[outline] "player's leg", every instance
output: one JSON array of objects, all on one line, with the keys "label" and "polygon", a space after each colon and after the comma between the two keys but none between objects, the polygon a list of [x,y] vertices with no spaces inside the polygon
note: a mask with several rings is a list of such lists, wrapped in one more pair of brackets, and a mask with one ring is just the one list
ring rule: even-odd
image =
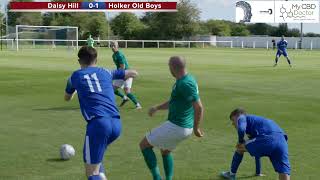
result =
[{"label": "player's leg", "polygon": [[162,157],[163,159],[163,163],[165,174],[166,180],[172,180],[173,176],[174,166],[174,161],[173,156],[171,152],[172,151],[166,150],[161,150]]},{"label": "player's leg", "polygon": [[124,81],[122,80],[114,80],[113,82],[114,94],[120,97],[124,100],[127,100],[128,99],[124,94],[119,91],[120,88],[124,85]]},{"label": "player's leg", "polygon": [[288,55],[287,51],[283,51],[283,54],[285,58],[286,58],[288,63],[291,68],[292,66],[291,61]]},{"label": "player's leg", "polygon": [[144,137],[140,143],[140,148],[142,153],[144,157],[144,159],[153,177],[153,180],[161,180],[161,177],[159,169],[157,163],[157,159],[155,154],[153,150],[153,146],[149,143],[146,137]]},{"label": "player's leg", "polygon": [[[113,137],[113,131],[115,128],[113,127],[112,120],[103,118],[95,118],[88,122],[83,152],[83,158],[85,163],[86,173],[87,176],[89,180],[93,179],[94,180],[98,179],[105,180],[105,176],[99,174],[102,170],[100,167],[103,160],[104,154],[110,141],[114,141],[115,137]],[[120,126],[121,128],[121,123]]]},{"label": "player's leg", "polygon": [[279,58],[281,55],[282,54],[280,50],[278,50],[276,54],[274,67],[277,66]]},{"label": "player's leg", "polygon": [[225,171],[220,174],[223,178],[228,179],[235,179],[236,174],[239,167],[242,161],[243,157],[244,154],[241,152],[234,151],[236,152],[234,153],[231,165],[230,171]]},{"label": "player's leg", "polygon": [[291,172],[290,166],[288,150],[288,145],[286,140],[284,136],[282,135],[275,137],[274,140],[277,144],[275,149],[269,157],[275,170],[275,171],[279,173],[279,180],[289,180],[290,178],[290,170]]},{"label": "player's leg", "polygon": [[140,103],[138,101],[134,94],[131,91],[132,84],[133,82],[133,78],[131,78],[127,79],[124,83],[124,90],[126,94],[126,95],[135,105],[137,109],[141,109],[142,108]]},{"label": "player's leg", "polygon": [[261,159],[259,157],[255,157],[256,172],[256,176],[264,176],[261,172]]}]

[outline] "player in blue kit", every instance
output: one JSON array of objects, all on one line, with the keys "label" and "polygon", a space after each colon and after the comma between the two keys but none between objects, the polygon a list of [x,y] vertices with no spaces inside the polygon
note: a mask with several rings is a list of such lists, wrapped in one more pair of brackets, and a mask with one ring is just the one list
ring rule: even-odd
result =
[{"label": "player in blue kit", "polygon": [[77,91],[80,106],[82,114],[87,123],[83,152],[83,157],[85,164],[86,174],[89,180],[102,180],[106,179],[102,162],[106,150],[109,145],[120,136],[121,128],[121,122],[119,112],[116,103],[113,89],[112,80],[119,79],[125,80],[137,76],[137,72],[133,70],[118,70],[110,71],[96,66],[97,60],[97,52],[94,48],[87,46],[83,46],[78,53],[79,61],[81,68],[73,73],[68,80],[65,92],[65,100],[69,102]]},{"label": "player in blue kit", "polygon": [[277,66],[278,61],[280,56],[282,55],[286,58],[288,63],[290,67],[292,67],[291,62],[291,61],[288,56],[287,49],[288,42],[285,40],[284,36],[282,36],[280,41],[277,44],[277,50],[278,48],[276,56],[275,61],[274,67]]},{"label": "player in blue kit", "polygon": [[[238,143],[236,146],[236,151],[239,155],[243,155],[245,151],[246,152],[250,152],[248,153],[256,158],[260,158],[265,156],[270,158],[275,171],[279,173],[279,180],[290,180],[290,167],[288,151],[287,136],[281,128],[272,120],[264,118],[259,116],[246,114],[245,109],[238,108],[231,112],[230,117],[231,122],[237,130],[238,134]],[[229,179],[236,179],[235,174],[230,174]],[[244,139],[245,133],[250,139],[246,141]],[[233,159],[234,162],[238,160]]]}]

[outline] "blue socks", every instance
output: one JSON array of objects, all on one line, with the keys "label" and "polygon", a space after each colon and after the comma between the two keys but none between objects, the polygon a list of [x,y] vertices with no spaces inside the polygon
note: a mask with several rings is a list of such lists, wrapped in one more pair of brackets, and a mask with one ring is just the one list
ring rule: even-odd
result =
[{"label": "blue socks", "polygon": [[241,162],[243,158],[243,154],[237,153],[239,152],[235,152],[232,160],[231,169],[231,173],[236,174]]},{"label": "blue socks", "polygon": [[261,173],[261,163],[260,158],[255,157],[257,158],[255,158],[256,168],[256,175],[262,174]]},{"label": "blue socks", "polygon": [[90,176],[89,175],[88,180],[101,180],[100,176],[98,175],[92,175],[94,176]]}]

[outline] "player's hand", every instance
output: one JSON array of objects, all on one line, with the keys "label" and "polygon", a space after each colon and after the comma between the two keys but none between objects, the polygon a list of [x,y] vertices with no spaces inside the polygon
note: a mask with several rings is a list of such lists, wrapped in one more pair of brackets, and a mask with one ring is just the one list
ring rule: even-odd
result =
[{"label": "player's hand", "polygon": [[150,108],[148,112],[148,114],[151,118],[157,111],[157,108],[154,106]]},{"label": "player's hand", "polygon": [[246,152],[246,149],[244,144],[238,143],[236,146],[237,151],[242,152]]},{"label": "player's hand", "polygon": [[194,128],[194,132],[195,136],[199,137],[203,137],[204,135],[203,131],[199,128]]}]

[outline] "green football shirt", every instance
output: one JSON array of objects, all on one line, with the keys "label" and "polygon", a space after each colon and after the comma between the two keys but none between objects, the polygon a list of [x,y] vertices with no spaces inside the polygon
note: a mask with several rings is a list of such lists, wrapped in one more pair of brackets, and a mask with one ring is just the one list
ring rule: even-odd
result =
[{"label": "green football shirt", "polygon": [[119,69],[121,64],[124,64],[125,66],[125,70],[129,69],[129,65],[127,60],[125,56],[121,51],[118,51],[114,53],[112,57],[115,65],[116,65],[117,69]]},{"label": "green football shirt", "polygon": [[181,127],[186,128],[193,128],[194,124],[194,110],[192,104],[194,102],[199,100],[199,95],[198,86],[196,81],[192,75],[188,74],[181,78],[182,79],[177,80],[173,87],[170,100],[169,103],[169,109],[168,120],[173,123]]},{"label": "green football shirt", "polygon": [[94,47],[94,39],[92,38],[88,38],[87,41],[87,45],[90,47]]}]

